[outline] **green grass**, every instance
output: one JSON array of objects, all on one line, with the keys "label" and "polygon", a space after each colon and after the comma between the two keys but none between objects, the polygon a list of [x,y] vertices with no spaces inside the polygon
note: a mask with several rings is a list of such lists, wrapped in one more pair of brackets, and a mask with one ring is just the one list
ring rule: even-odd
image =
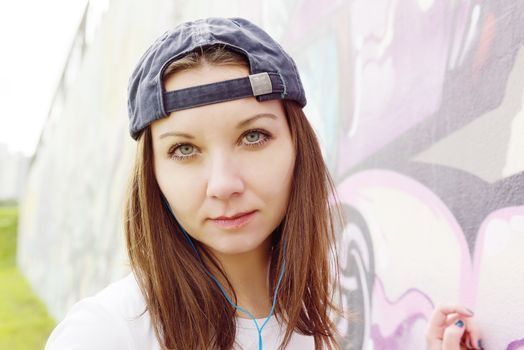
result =
[{"label": "green grass", "polygon": [[0,207],[0,269],[3,269],[7,267],[15,266],[16,254],[16,235],[18,212],[16,207]]},{"label": "green grass", "polygon": [[31,349],[43,349],[48,336],[55,325],[55,321],[49,316],[44,305],[32,291],[29,285],[16,266],[16,238],[18,211],[16,207],[0,207],[0,349],[20,350]]}]

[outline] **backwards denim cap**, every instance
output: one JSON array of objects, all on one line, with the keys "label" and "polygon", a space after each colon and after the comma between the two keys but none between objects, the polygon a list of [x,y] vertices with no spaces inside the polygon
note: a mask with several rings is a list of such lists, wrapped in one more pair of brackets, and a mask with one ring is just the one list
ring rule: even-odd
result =
[{"label": "backwards denim cap", "polygon": [[[253,96],[259,101],[275,99],[287,99],[296,101],[303,108],[306,104],[306,99],[302,84],[294,61],[266,32],[246,19],[238,18],[209,18],[184,23],[165,33],[154,42],[140,59],[129,80],[128,93],[128,110],[130,121],[130,133],[133,139],[137,139],[141,130],[156,120],[167,116],[174,111],[210,104]],[[164,70],[174,61],[193,51],[213,45],[221,45],[245,56],[249,64],[250,75],[246,77],[165,92],[162,79]]]}]

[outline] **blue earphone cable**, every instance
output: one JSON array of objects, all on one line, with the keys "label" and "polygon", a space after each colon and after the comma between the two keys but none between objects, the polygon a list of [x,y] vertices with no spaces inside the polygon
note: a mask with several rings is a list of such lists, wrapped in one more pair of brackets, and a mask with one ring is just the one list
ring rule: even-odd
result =
[{"label": "blue earphone cable", "polygon": [[[251,313],[237,305],[233,303],[227,295],[225,291],[218,281],[207,269],[204,264],[198,251],[194,245],[191,238],[186,231],[180,224],[176,218],[170,206],[164,196],[162,196],[164,206],[165,206],[174,218],[176,223],[181,230],[195,252],[197,257],[204,268],[206,272],[214,281],[220,289],[222,293],[230,304],[237,309],[245,313],[250,316],[253,320],[255,324],[258,333],[259,345],[259,350],[263,349],[261,332],[269,320],[274,311],[276,304],[276,300],[278,292],[279,287],[282,280],[285,269],[285,259],[283,260],[282,269],[275,289],[275,293],[273,297],[273,302],[271,310],[269,316],[265,320],[260,328],[255,317]],[[283,250],[285,253],[286,242],[285,240],[283,246]]]}]

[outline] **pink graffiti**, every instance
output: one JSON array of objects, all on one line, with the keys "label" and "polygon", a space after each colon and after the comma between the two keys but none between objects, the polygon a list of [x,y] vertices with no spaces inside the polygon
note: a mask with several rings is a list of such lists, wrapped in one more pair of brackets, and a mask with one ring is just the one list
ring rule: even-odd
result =
[{"label": "pink graffiti", "polygon": [[[490,222],[507,222],[514,217],[524,217],[524,207],[509,207],[492,212],[485,218],[479,229],[473,257],[471,257],[463,232],[450,210],[440,198],[424,185],[406,176],[387,170],[367,170],[351,176],[342,182],[338,189],[340,200],[358,210],[369,222],[374,222],[372,209],[373,198],[368,195],[382,189],[395,191],[413,197],[425,207],[430,208],[440,223],[444,222],[453,236],[461,258],[457,261],[459,273],[458,301],[475,311],[479,299],[493,292],[489,290],[479,290],[480,278],[487,279],[483,275],[483,261],[491,248],[487,245],[488,235]],[[433,309],[432,291],[412,288],[409,284],[404,286],[404,292],[395,300],[390,300],[387,295],[388,291],[383,285],[381,277],[377,272],[372,297],[371,337],[378,349],[404,350],[417,349],[415,345],[410,345],[422,336],[418,330],[412,329],[418,321],[426,322]],[[487,333],[493,335],[500,347],[501,342],[507,344],[507,350],[519,349],[524,344],[523,340],[502,339],[497,329],[488,329]],[[395,281],[397,292],[404,281]],[[435,266],[425,266],[428,273],[432,272]],[[405,242],[405,247],[409,247],[413,242]],[[415,247],[406,249],[405,254],[409,257],[409,250]],[[411,271],[402,271],[401,274],[409,274]],[[482,320],[482,313],[476,316]],[[374,233],[370,233],[383,235],[387,233]],[[492,328],[498,325],[489,324]],[[425,267],[417,266],[418,270]],[[410,220],[409,214],[405,220]],[[510,318],[505,322],[512,322]]]},{"label": "pink graffiti", "polygon": [[510,343],[507,348],[506,350],[520,350],[524,349],[524,338]]},{"label": "pink graffiti", "polygon": [[[415,323],[420,320],[425,322],[429,317],[433,309],[433,304],[427,295],[421,291],[413,288],[407,290],[396,300],[389,300],[385,293],[383,284],[379,277],[376,277],[373,293],[373,312],[379,313],[380,317],[373,317],[380,319],[380,323],[373,323],[371,327],[371,334],[374,344],[377,349],[404,349],[410,338],[419,338],[418,334],[414,337],[411,331]],[[400,324],[396,321],[400,319],[403,320]]]},{"label": "pink graffiti", "polygon": [[480,42],[475,55],[473,66],[473,71],[475,75],[475,78],[478,78],[484,65],[485,61],[486,61],[492,44],[493,36],[494,32],[496,28],[496,20],[494,15],[490,13],[486,16],[486,20],[483,26],[480,38]]}]

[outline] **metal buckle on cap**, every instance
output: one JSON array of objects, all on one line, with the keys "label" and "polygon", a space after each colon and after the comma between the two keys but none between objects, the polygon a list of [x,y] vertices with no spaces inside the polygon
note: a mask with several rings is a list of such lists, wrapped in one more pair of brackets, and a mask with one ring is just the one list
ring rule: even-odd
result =
[{"label": "metal buckle on cap", "polygon": [[254,74],[249,76],[250,81],[254,96],[262,95],[272,93],[273,89],[272,88],[272,84],[268,73],[267,72],[263,72],[263,73]]}]

